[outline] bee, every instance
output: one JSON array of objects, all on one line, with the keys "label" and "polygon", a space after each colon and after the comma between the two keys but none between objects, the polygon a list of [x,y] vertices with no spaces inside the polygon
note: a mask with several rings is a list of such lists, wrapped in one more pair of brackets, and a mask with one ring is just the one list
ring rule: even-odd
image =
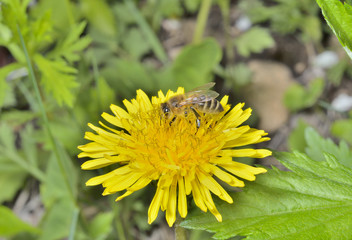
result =
[{"label": "bee", "polygon": [[188,112],[193,112],[196,117],[196,123],[198,129],[201,123],[200,120],[200,113],[209,113],[213,114],[222,112],[224,109],[220,102],[215,98],[219,95],[216,91],[208,90],[216,84],[211,82],[183,94],[176,95],[172,97],[167,101],[161,104],[161,110],[167,119],[171,119],[170,124],[175,120],[177,116],[187,116]]}]

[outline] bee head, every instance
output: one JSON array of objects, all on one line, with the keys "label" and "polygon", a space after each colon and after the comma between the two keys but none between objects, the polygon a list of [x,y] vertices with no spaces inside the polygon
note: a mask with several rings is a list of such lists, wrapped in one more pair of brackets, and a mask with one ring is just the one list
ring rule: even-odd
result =
[{"label": "bee head", "polygon": [[161,106],[161,110],[166,117],[169,118],[171,114],[171,110],[168,104],[169,103],[164,102],[166,103],[162,103]]}]

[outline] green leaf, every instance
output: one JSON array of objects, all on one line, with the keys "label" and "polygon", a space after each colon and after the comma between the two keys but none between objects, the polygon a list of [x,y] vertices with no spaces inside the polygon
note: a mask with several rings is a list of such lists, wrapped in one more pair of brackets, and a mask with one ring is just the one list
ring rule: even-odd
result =
[{"label": "green leaf", "polygon": [[[20,68],[21,66],[22,68],[22,64],[16,63],[12,63],[0,68],[0,108],[2,107],[5,102],[6,97],[10,95],[12,91],[9,87],[6,81],[8,75],[15,70]],[[9,92],[6,91],[9,90]],[[14,100],[15,102],[15,99]]]},{"label": "green leaf", "polygon": [[[41,223],[41,228],[44,230],[39,240],[61,239],[68,236],[73,214],[75,210],[75,206],[70,195],[68,187],[65,183],[65,179],[61,171],[54,154],[50,158],[47,168],[45,181],[40,186],[41,198],[47,211]],[[67,157],[60,146],[58,146],[59,151],[64,164],[64,168],[69,181],[75,192],[76,190],[77,176],[77,172],[72,163]]]},{"label": "green leaf", "polygon": [[[19,190],[23,187],[24,181],[26,179],[27,175],[26,171],[18,167],[19,166],[10,159],[3,156],[0,156],[0,190],[1,188],[0,195],[0,203],[3,203],[5,201],[11,201],[16,195]],[[3,155],[3,152],[0,151],[0,154]],[[0,220],[1,222],[1,217]]]},{"label": "green leaf", "polygon": [[348,143],[352,144],[352,120],[351,119],[347,119],[343,120],[338,120],[332,123],[331,132],[334,136],[347,141]]},{"label": "green leaf", "polygon": [[75,96],[71,91],[79,85],[75,80],[76,78],[74,74],[78,71],[77,70],[67,65],[64,61],[60,60],[50,60],[45,58],[39,54],[36,54],[34,58],[35,62],[40,70],[42,74],[41,81],[47,93],[51,93],[59,105],[65,104],[71,107],[73,103]]},{"label": "green leaf", "polygon": [[237,89],[249,84],[252,78],[252,73],[250,69],[247,65],[243,63],[240,63],[235,65],[226,67],[225,77],[226,81],[228,81],[227,87],[232,89],[234,85],[236,89]]},{"label": "green leaf", "polygon": [[94,88],[91,89],[90,94],[90,99],[95,101],[95,102],[99,103],[97,107],[101,112],[101,108],[107,108],[113,101],[114,103],[115,94],[114,90],[113,90],[103,77],[99,77],[97,83],[97,87],[93,89]]},{"label": "green leaf", "polygon": [[108,62],[106,67],[101,70],[101,75],[106,79],[108,83],[116,92],[116,93],[126,97],[128,93],[135,93],[136,89],[140,88],[145,91],[149,91],[155,89],[155,83],[153,78],[150,73],[152,70],[138,61],[118,58],[120,59],[115,58],[114,60]]},{"label": "green leaf", "polygon": [[50,240],[63,239],[69,235],[69,231],[72,218],[72,215],[74,210],[74,206],[72,202],[68,199],[61,198],[63,199],[55,199],[50,206],[51,207],[46,206],[46,213],[42,220],[41,224],[42,234],[38,240]]},{"label": "green leaf", "polygon": [[25,130],[21,132],[18,138],[22,140],[20,143],[23,147],[23,151],[15,146],[15,134],[13,128],[4,122],[0,126],[0,198],[0,202],[12,200],[19,189],[24,185],[24,181],[30,173],[39,180],[42,180],[43,175],[37,167],[37,151],[33,139],[33,135],[30,127],[27,126]]},{"label": "green leaf", "polygon": [[15,126],[17,127],[28,122],[33,120],[38,117],[39,117],[39,114],[31,111],[21,111],[13,109],[12,111],[3,112],[0,117],[0,120],[5,122],[9,124],[11,126]]},{"label": "green leaf", "polygon": [[177,57],[174,61],[171,69],[176,83],[180,86],[184,86],[187,90],[204,84],[212,79],[211,73],[213,68],[220,62],[221,58],[221,49],[217,42],[213,39],[207,39],[198,44],[191,44],[186,46]]},{"label": "green leaf", "polygon": [[86,36],[81,38],[80,37],[84,30],[86,26],[86,22],[82,22],[80,23],[72,26],[66,37],[60,41],[59,42],[56,46],[54,50],[49,53],[48,56],[50,58],[54,58],[63,57],[63,58],[71,63],[75,61],[78,61],[81,57],[81,52],[89,45],[91,41],[90,37]]},{"label": "green leaf", "polygon": [[17,234],[23,232],[28,232],[36,234],[40,233],[40,230],[36,228],[31,226],[20,219],[8,208],[4,206],[0,206],[0,236],[7,237],[15,236]]},{"label": "green leaf", "polygon": [[290,87],[286,92],[284,96],[284,103],[289,110],[293,111],[297,111],[301,109],[313,106],[317,100],[323,92],[325,83],[323,79],[318,78],[312,81],[311,81],[307,89],[306,89],[302,86],[298,84],[295,84]]},{"label": "green leaf", "polygon": [[261,53],[264,49],[274,47],[275,43],[268,30],[263,28],[258,27],[254,27],[249,30],[234,40],[234,43],[238,50],[239,54],[245,57],[247,57],[252,53]]},{"label": "green leaf", "polygon": [[317,43],[321,40],[322,36],[322,31],[320,22],[321,22],[320,18],[318,18],[314,15],[315,16],[309,16],[302,18],[302,23],[301,23],[303,34],[302,32],[302,37],[306,42],[310,42],[312,41],[316,43]]},{"label": "green leaf", "polygon": [[[324,153],[329,153],[335,156],[338,161],[342,164],[352,169],[352,153],[349,148],[346,142],[342,141],[340,143],[337,147],[331,139],[325,139],[318,134],[313,128],[310,127],[305,130],[305,139],[308,145],[305,151],[309,157],[317,161],[320,161],[324,159]],[[350,128],[351,130],[351,125]]]},{"label": "green leaf", "polygon": [[192,13],[196,12],[199,8],[199,6],[201,2],[201,0],[185,0],[183,1],[185,6],[188,11]]},{"label": "green leaf", "polygon": [[149,51],[151,50],[150,44],[149,43],[145,41],[145,38],[141,31],[137,28],[131,28],[124,37],[122,43],[125,49],[131,54],[133,58],[138,59],[139,59],[145,54]]},{"label": "green leaf", "polygon": [[53,26],[55,30],[55,34],[60,35],[64,33],[68,30],[68,26],[72,25],[73,19],[73,14],[76,14],[77,9],[75,9],[75,3],[71,2],[60,1],[54,0],[47,0],[43,1],[40,1],[36,2],[35,7],[31,8],[31,10],[29,13],[31,17],[40,16],[49,11],[51,16],[51,21],[53,22]]},{"label": "green leaf", "polygon": [[304,152],[306,147],[307,147],[307,143],[305,137],[305,131],[309,125],[302,120],[300,119],[298,122],[298,126],[292,131],[288,139],[288,144],[290,149],[292,150],[296,150],[302,152]]},{"label": "green leaf", "polygon": [[283,239],[287,240],[306,239],[352,239],[352,231],[350,227],[352,222],[352,171],[342,165],[330,154],[324,154],[325,160],[318,162],[301,153],[279,153],[275,155],[277,159],[293,172],[281,171],[275,168],[264,175],[260,175],[256,181],[248,183],[243,192],[232,194],[235,204],[220,203],[217,208],[224,218],[222,223],[217,222],[213,216],[198,211],[187,218],[181,225],[188,228],[197,229],[204,229],[216,233],[214,237],[218,239],[223,239],[238,236],[245,236],[249,239]]},{"label": "green leaf", "polygon": [[110,7],[105,0],[98,1],[92,0],[87,0],[80,2],[82,10],[85,15],[85,16],[95,29],[98,29],[100,32],[109,37],[114,37],[117,33],[117,29],[116,25],[115,20]]},{"label": "green leaf", "polygon": [[112,222],[114,218],[114,216],[113,212],[108,212],[106,213],[101,213],[96,216],[89,225],[89,235],[92,239],[99,240],[104,240],[112,230]]},{"label": "green leaf", "polygon": [[5,25],[1,23],[0,24],[0,45],[5,45],[10,41],[12,37],[12,33],[10,28]]},{"label": "green leaf", "polygon": [[345,71],[349,69],[351,65],[350,64],[350,60],[345,58],[341,60],[336,64],[329,69],[327,71],[327,79],[335,86],[339,86],[344,75]]},{"label": "green leaf", "polygon": [[337,37],[347,53],[351,59],[352,57],[352,7],[346,2],[342,3],[341,1],[337,0],[316,0],[321,9],[325,19],[332,30]]}]

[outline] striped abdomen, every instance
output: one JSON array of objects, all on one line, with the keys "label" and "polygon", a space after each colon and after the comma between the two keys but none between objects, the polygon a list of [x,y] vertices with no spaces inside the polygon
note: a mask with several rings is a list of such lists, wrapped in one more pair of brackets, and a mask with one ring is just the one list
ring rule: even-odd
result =
[{"label": "striped abdomen", "polygon": [[224,109],[220,102],[216,99],[212,99],[210,100],[205,102],[195,103],[193,107],[197,110],[204,113],[219,113],[223,111],[224,111]]}]

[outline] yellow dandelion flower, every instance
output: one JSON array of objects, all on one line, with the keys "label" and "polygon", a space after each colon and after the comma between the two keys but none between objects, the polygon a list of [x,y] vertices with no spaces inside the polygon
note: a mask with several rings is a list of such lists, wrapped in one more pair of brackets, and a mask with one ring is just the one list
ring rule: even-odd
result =
[{"label": "yellow dandelion flower", "polygon": [[117,168],[109,173],[91,178],[85,185],[90,186],[102,184],[105,189],[102,195],[107,195],[122,191],[126,191],[115,200],[120,200],[136,191],[145,187],[153,180],[157,180],[157,189],[148,211],[148,222],[152,223],[156,218],[160,209],[166,212],[166,220],[171,228],[176,219],[177,209],[181,217],[185,218],[188,212],[186,196],[192,194],[195,203],[204,213],[208,210],[221,222],[222,218],[213,201],[211,192],[228,203],[233,203],[232,198],[214,178],[214,176],[231,186],[238,187],[244,187],[244,182],[238,178],[254,181],[256,174],[265,173],[266,169],[258,167],[254,167],[234,161],[232,157],[245,157],[262,158],[272,154],[269,150],[262,149],[242,148],[246,145],[254,144],[269,140],[264,131],[251,128],[247,126],[239,126],[251,116],[251,109],[242,110],[244,104],[240,103],[230,110],[227,95],[220,101],[225,111],[215,114],[200,114],[200,127],[195,124],[196,116],[192,114],[174,119],[166,119],[161,112],[160,105],[174,95],[184,93],[184,88],[178,88],[177,92],[169,91],[165,96],[160,90],[157,97],[152,97],[151,101],[142,90],[138,90],[136,99],[122,101],[127,110],[115,105],[109,106],[114,115],[103,113],[102,117],[117,128],[109,127],[100,122],[101,128],[88,124],[96,133],[86,132],[85,138],[92,142],[78,147],[82,151],[77,157],[88,157],[92,159],[82,164],[82,169],[89,170],[101,168],[116,163]]}]

